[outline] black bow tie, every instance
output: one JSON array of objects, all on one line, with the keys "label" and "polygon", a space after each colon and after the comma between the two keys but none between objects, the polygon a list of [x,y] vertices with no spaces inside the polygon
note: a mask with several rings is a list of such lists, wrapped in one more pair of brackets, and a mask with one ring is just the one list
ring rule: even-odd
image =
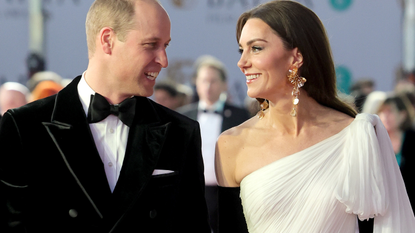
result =
[{"label": "black bow tie", "polygon": [[220,114],[222,113],[216,110],[212,111],[213,110],[202,109],[201,111],[205,113],[213,113],[221,115]]},{"label": "black bow tie", "polygon": [[136,98],[133,97],[126,99],[122,102],[120,104],[112,105],[100,94],[96,93],[95,95],[91,95],[91,99],[90,104],[88,111],[88,123],[95,123],[101,121],[111,114],[116,116],[127,126],[131,127],[134,118],[136,103]]}]

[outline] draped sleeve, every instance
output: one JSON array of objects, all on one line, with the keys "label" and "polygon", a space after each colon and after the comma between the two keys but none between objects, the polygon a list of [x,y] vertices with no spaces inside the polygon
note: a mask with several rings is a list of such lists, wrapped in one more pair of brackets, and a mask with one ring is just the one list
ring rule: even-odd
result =
[{"label": "draped sleeve", "polygon": [[375,218],[374,223],[374,233],[384,233],[415,232],[415,220],[402,178],[388,134],[385,128],[377,115],[367,114],[359,114],[353,122],[348,128],[349,132],[349,136],[345,143],[344,156],[339,183],[336,188],[336,198],[345,205],[347,213],[356,214],[360,220]]}]

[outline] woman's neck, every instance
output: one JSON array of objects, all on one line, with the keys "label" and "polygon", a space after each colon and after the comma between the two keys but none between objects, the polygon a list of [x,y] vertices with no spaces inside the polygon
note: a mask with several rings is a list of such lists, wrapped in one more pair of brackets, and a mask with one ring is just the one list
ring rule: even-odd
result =
[{"label": "woman's neck", "polygon": [[303,92],[300,97],[298,105],[295,106],[297,115],[294,117],[290,114],[294,106],[291,98],[287,98],[276,101],[270,101],[269,105],[269,109],[265,113],[264,120],[266,124],[270,127],[277,128],[283,132],[294,136],[295,137],[299,135],[304,126],[311,124],[317,121],[318,117],[325,112],[327,108],[323,106],[318,103],[312,98],[308,96],[306,92]]}]

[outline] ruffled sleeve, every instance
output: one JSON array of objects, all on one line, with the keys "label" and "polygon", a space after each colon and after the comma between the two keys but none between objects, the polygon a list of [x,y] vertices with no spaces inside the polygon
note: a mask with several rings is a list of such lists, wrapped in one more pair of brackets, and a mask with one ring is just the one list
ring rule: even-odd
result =
[{"label": "ruffled sleeve", "polygon": [[402,178],[389,137],[385,128],[377,115],[367,114],[359,114],[348,128],[348,134],[343,155],[344,156],[340,179],[336,189],[336,195],[338,200],[346,205],[346,212],[355,214],[362,220],[375,217],[374,228],[375,233],[384,233],[415,232],[415,220]]}]

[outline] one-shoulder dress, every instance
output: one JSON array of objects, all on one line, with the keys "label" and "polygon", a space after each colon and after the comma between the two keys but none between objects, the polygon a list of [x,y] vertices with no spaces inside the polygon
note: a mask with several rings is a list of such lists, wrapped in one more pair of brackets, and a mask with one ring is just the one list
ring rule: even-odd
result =
[{"label": "one-shoulder dress", "polygon": [[243,209],[249,233],[354,233],[356,228],[356,215],[362,220],[374,217],[374,233],[404,233],[415,232],[415,220],[390,140],[386,130],[377,115],[365,114],[358,114],[352,123],[336,134],[308,148],[294,154],[284,157],[253,172],[245,177],[240,184]]}]

